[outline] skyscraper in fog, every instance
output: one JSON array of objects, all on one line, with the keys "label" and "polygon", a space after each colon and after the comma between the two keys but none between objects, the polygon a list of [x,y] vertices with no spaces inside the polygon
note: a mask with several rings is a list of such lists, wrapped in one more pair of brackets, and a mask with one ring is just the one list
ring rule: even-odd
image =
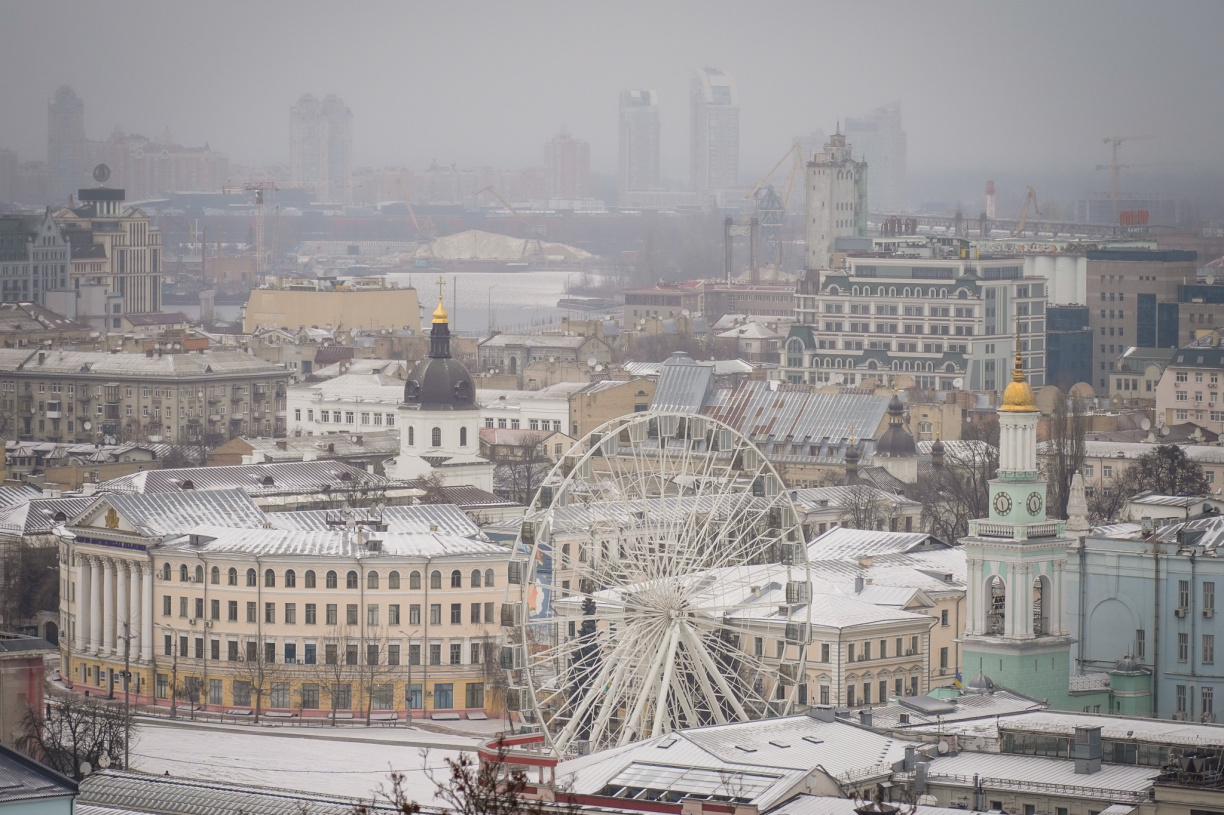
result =
[{"label": "skyscraper in fog", "polygon": [[292,182],[314,185],[319,198],[326,201],[349,202],[351,195],[350,187],[352,142],[352,114],[339,97],[329,93],[321,102],[312,94],[303,94],[290,111],[290,169]]},{"label": "skyscraper in fog", "polygon": [[697,191],[729,189],[738,186],[739,154],[739,112],[738,95],[733,77],[719,68],[699,68],[694,71],[690,93],[691,110],[690,163],[692,188]]},{"label": "skyscraper in fog", "polygon": [[74,194],[86,177],[86,144],[84,128],[84,104],[70,87],[60,86],[48,106],[48,149],[47,153],[51,200],[57,203],[66,203],[68,196]]},{"label": "skyscraper in fog", "polygon": [[590,169],[589,146],[587,142],[574,139],[568,132],[563,130],[545,145],[546,192],[549,198],[577,200],[590,196],[589,173]]},{"label": "skyscraper in fog", "polygon": [[864,117],[845,119],[845,134],[856,158],[867,162],[871,169],[868,180],[868,206],[872,211],[887,212],[900,210],[905,205],[906,187],[906,134],[902,127],[900,102],[894,102],[871,111]]},{"label": "skyscraper in fog", "polygon": [[621,90],[620,95],[619,126],[619,171],[618,182],[620,191],[640,191],[658,189],[660,181],[660,123],[657,93],[652,90]]}]

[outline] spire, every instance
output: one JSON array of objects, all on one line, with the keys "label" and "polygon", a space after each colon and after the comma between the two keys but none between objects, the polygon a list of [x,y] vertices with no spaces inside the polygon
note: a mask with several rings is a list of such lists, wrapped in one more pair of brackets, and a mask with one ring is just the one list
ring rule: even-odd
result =
[{"label": "spire", "polygon": [[439,291],[438,298],[438,305],[433,313],[432,318],[433,324],[445,323],[449,322],[448,314],[443,305],[443,292],[445,283],[443,277],[439,275],[438,282]]},{"label": "spire", "polygon": [[1090,530],[1086,492],[1081,472],[1077,471],[1073,475],[1067,507],[1067,531],[1074,535],[1084,535]]},{"label": "spire", "polygon": [[1016,346],[1013,379],[1004,392],[1002,404],[998,410],[1008,412],[1035,412],[1037,409],[1033,392],[1024,374],[1021,347],[1020,321],[1018,315],[1016,326]]}]

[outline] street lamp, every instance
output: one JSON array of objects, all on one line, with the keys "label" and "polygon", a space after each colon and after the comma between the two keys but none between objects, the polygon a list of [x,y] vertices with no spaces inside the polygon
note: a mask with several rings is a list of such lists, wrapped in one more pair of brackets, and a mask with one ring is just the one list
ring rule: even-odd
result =
[{"label": "street lamp", "polygon": [[[408,647],[405,657],[407,668],[407,690],[406,694],[407,724],[409,728],[413,728],[413,708],[411,695],[412,693],[412,673],[411,650],[413,640],[418,634],[409,634],[401,629],[397,629],[399,633],[407,638]],[[424,682],[422,688],[422,708],[424,713]]]},{"label": "street lamp", "polygon": [[496,289],[502,283],[495,283],[488,287],[488,335],[489,333],[491,338],[493,334],[493,289]]}]

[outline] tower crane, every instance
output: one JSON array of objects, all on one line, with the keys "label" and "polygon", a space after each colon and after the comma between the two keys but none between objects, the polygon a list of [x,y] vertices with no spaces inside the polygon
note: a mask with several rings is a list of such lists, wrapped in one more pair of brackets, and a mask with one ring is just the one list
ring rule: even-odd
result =
[{"label": "tower crane", "polygon": [[255,193],[256,214],[255,229],[256,275],[261,279],[266,270],[267,260],[265,253],[265,194],[269,191],[274,191],[279,189],[274,181],[250,181],[239,187],[223,186],[223,193],[228,193],[240,191],[249,191]]},{"label": "tower crane", "polygon": [[1030,208],[1035,216],[1040,216],[1040,212],[1038,207],[1036,193],[1033,187],[1027,186],[1021,210],[1017,222],[1016,228],[1011,237],[1017,237],[1022,236],[1026,225]]},{"label": "tower crane", "polygon": [[1120,169],[1127,165],[1120,165],[1118,159],[1118,152],[1121,144],[1128,141],[1147,140],[1157,138],[1153,135],[1143,135],[1139,136],[1117,136],[1104,138],[1103,143],[1111,145],[1111,161],[1109,165],[1099,165],[1097,169],[1103,169],[1107,167],[1111,169],[1111,204],[1115,223],[1119,214],[1118,202],[1120,191]]}]

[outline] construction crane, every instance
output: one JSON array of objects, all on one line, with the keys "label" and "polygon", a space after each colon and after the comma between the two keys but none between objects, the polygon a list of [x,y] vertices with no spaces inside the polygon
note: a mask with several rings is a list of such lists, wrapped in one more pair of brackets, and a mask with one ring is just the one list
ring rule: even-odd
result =
[{"label": "construction crane", "polygon": [[436,228],[431,218],[427,215],[423,226],[420,222],[407,196],[403,194],[402,187],[402,178],[397,178],[393,186],[393,190],[399,190],[399,198],[405,205],[408,211],[417,235],[418,240],[425,241],[432,240],[436,235]]},{"label": "construction crane", "polygon": [[1127,165],[1120,165],[1118,159],[1118,152],[1121,144],[1128,141],[1147,140],[1157,138],[1153,135],[1141,135],[1143,136],[1107,137],[1102,141],[1111,146],[1111,161],[1109,165],[1098,165],[1098,169],[1111,169],[1111,204],[1113,212],[1113,219],[1116,224],[1119,213],[1118,201],[1120,192],[1120,169]]},{"label": "construction crane", "polygon": [[[530,222],[504,198],[500,195],[494,187],[490,185],[476,192],[473,196],[478,197],[485,192],[489,192],[516,218],[523,224],[529,242],[533,240],[538,253],[543,254],[541,240],[546,234],[546,229],[544,225]],[[526,243],[523,250],[526,255]]]},{"label": "construction crane", "polygon": [[[762,246],[762,254],[771,260],[775,266],[781,266],[782,228],[796,180],[803,166],[803,148],[794,142],[768,173],[759,180],[744,197],[757,200],[756,210],[759,223],[759,230]],[[791,167],[783,184],[780,195],[769,181],[773,175],[788,159],[793,157]]]},{"label": "construction crane", "polygon": [[256,274],[258,278],[262,278],[266,270],[267,259],[265,253],[265,194],[269,191],[275,191],[280,188],[272,181],[253,181],[245,183],[242,187],[222,187],[225,194],[241,191],[255,192],[256,215],[255,230]]},{"label": "construction crane", "polygon": [[1033,187],[1027,186],[1021,210],[1017,222],[1016,228],[1011,237],[1020,237],[1023,233],[1028,219],[1028,215],[1031,207],[1032,211],[1035,216],[1040,216],[1040,212],[1038,207],[1036,193]]}]

